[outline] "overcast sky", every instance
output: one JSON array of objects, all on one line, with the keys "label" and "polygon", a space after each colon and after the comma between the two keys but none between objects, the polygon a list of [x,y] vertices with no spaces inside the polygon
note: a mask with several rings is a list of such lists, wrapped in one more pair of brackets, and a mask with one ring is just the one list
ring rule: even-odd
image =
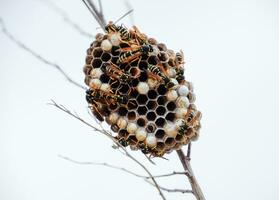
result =
[{"label": "overcast sky", "polygon": [[[133,14],[135,23],[145,34],[156,38],[175,51],[183,50],[186,58],[186,79],[193,82],[197,98],[196,105],[203,114],[201,135],[199,141],[193,143],[192,162],[193,168],[207,199],[221,200],[250,199],[256,200],[271,199],[279,199],[279,159],[279,129],[278,125],[279,101],[278,89],[279,83],[279,2],[270,0],[236,0],[232,1],[216,0],[206,1],[184,0],[161,1],[135,0],[130,3],[135,10]],[[80,161],[106,162],[127,168],[139,173],[144,173],[139,167],[111,147],[112,143],[108,139],[92,130],[73,118],[47,104],[52,99],[77,112],[84,118],[94,123],[87,112],[84,91],[68,83],[59,72],[45,65],[17,46],[0,32],[0,200],[34,200],[65,199],[69,200],[116,199],[138,200],[147,199],[161,199],[156,190],[139,178],[106,167],[77,165],[59,158],[59,154]],[[45,57],[60,64],[74,79],[83,84],[84,76],[82,70],[84,63],[86,51],[93,39],[81,35],[65,22],[62,17],[50,8],[44,1],[26,0],[0,0],[0,15],[9,30],[19,39]],[[56,0],[56,4],[84,29],[94,35],[101,30],[96,30],[98,25],[80,1]],[[165,156],[170,160],[155,159],[156,166],[151,165],[139,152],[133,152],[135,156],[149,167],[154,174],[183,170],[175,153]],[[104,0],[104,9],[107,20],[115,20],[127,11],[124,1],[114,1]],[[184,177],[179,176],[160,180],[161,185],[172,188],[189,188]],[[195,199],[189,194],[166,194],[169,199]],[[131,19],[127,17],[121,22],[131,27]]]}]

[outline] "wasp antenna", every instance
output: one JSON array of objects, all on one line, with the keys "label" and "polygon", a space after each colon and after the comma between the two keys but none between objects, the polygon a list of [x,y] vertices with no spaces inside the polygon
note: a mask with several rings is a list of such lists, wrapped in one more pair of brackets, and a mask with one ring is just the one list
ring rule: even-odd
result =
[{"label": "wasp antenna", "polygon": [[105,24],[106,26],[105,22],[104,17],[103,19],[102,14],[100,14],[96,8],[96,7],[92,1],[88,0],[82,0],[82,1],[93,16],[95,19],[99,24],[104,31],[105,31]]},{"label": "wasp antenna", "polygon": [[132,8],[131,10],[130,10],[127,12],[114,22],[115,24],[121,20],[128,15],[134,11]]}]

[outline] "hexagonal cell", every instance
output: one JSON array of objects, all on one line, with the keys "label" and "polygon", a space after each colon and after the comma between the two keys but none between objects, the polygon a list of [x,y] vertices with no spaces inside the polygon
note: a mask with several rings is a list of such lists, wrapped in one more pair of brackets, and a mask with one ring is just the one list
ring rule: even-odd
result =
[{"label": "hexagonal cell", "polygon": [[129,71],[128,71],[131,76],[134,77],[134,78],[139,76],[141,72],[137,67],[131,67]]},{"label": "hexagonal cell", "polygon": [[158,106],[156,109],[156,113],[159,115],[164,115],[166,111],[165,107],[163,106]]},{"label": "hexagonal cell", "polygon": [[143,118],[138,118],[137,121],[138,126],[143,127],[146,125],[146,120]]},{"label": "hexagonal cell", "polygon": [[147,113],[147,109],[146,106],[139,106],[137,110],[138,114],[141,115],[145,115]]},{"label": "hexagonal cell", "polygon": [[160,117],[161,118],[158,118],[155,122],[156,125],[160,127],[163,127],[165,125],[166,121],[164,118]]},{"label": "hexagonal cell", "polygon": [[139,81],[139,79],[134,79],[131,81],[131,85],[134,87],[136,87],[138,85]]},{"label": "hexagonal cell", "polygon": [[123,94],[125,94],[129,93],[130,89],[130,86],[127,84],[120,84],[118,91],[119,92]]},{"label": "hexagonal cell", "polygon": [[167,88],[162,84],[160,85],[159,86],[157,90],[160,95],[162,95],[166,94],[167,90]]},{"label": "hexagonal cell", "polygon": [[125,140],[128,136],[130,134],[126,131],[128,130],[123,129],[120,129],[118,133],[118,137],[121,138],[125,138]]},{"label": "hexagonal cell", "polygon": [[164,150],[165,146],[164,142],[157,142],[156,150],[157,149],[159,151]]},{"label": "hexagonal cell", "polygon": [[86,65],[83,67],[83,71],[85,75],[89,75],[92,69],[92,66],[88,65]]},{"label": "hexagonal cell", "polygon": [[174,111],[176,109],[176,105],[175,102],[172,101],[167,104],[167,109],[170,111]]},{"label": "hexagonal cell", "polygon": [[103,53],[101,57],[101,60],[104,62],[106,62],[110,60],[111,59],[111,55],[108,53]]},{"label": "hexagonal cell", "polygon": [[144,70],[146,70],[148,65],[146,61],[141,61],[139,64],[139,69]]},{"label": "hexagonal cell", "polygon": [[113,64],[117,64],[119,57],[112,56],[114,57],[111,58],[111,61]]},{"label": "hexagonal cell", "polygon": [[156,99],[158,95],[156,91],[157,90],[149,90],[148,93],[148,97],[151,99]]},{"label": "hexagonal cell", "polygon": [[155,56],[150,56],[147,61],[149,64],[153,65],[157,65],[157,60],[159,59]]},{"label": "hexagonal cell", "polygon": [[125,107],[119,107],[118,112],[119,115],[121,116],[125,116],[128,112],[127,108]]},{"label": "hexagonal cell", "polygon": [[141,72],[139,77],[139,81],[144,82],[147,80],[148,76],[147,77],[147,72],[143,71],[145,72]]},{"label": "hexagonal cell", "polygon": [[114,80],[110,79],[109,82],[109,83],[111,87],[111,88],[116,90],[120,85],[120,82],[118,80]]},{"label": "hexagonal cell", "polygon": [[94,48],[93,52],[93,56],[96,57],[100,57],[101,56],[103,52],[102,48]]},{"label": "hexagonal cell", "polygon": [[110,77],[108,75],[104,74],[102,74],[99,79],[101,79],[99,80],[103,83],[108,83],[110,79]]},{"label": "hexagonal cell", "polygon": [[167,51],[167,48],[165,44],[164,43],[160,43],[156,46],[158,47],[160,51]]},{"label": "hexagonal cell", "polygon": [[170,147],[174,145],[175,143],[175,139],[171,137],[167,137],[169,138],[166,138],[165,143],[168,147]]},{"label": "hexagonal cell", "polygon": [[154,101],[149,100],[146,105],[147,107],[147,108],[151,110],[152,109],[153,110],[157,107],[157,103],[158,102]]},{"label": "hexagonal cell", "polygon": [[172,122],[174,121],[176,117],[175,118],[175,113],[170,112],[166,115],[166,119],[169,121],[173,121]]},{"label": "hexagonal cell", "polygon": [[137,59],[133,61],[130,63],[131,68],[132,67],[137,67],[139,63],[139,60],[141,59]]},{"label": "hexagonal cell", "polygon": [[115,132],[118,132],[119,131],[119,127],[115,124],[111,125],[111,130]]},{"label": "hexagonal cell", "polygon": [[156,119],[157,116],[156,116],[155,112],[151,111],[149,112],[148,112],[146,116],[148,120],[152,121]]},{"label": "hexagonal cell", "polygon": [[92,63],[92,67],[95,68],[100,68],[102,64],[102,61],[99,59],[94,59]]},{"label": "hexagonal cell", "polygon": [[157,99],[157,103],[160,105],[164,105],[167,101],[167,98],[164,96],[159,96]]},{"label": "hexagonal cell", "polygon": [[165,131],[162,129],[158,129],[155,134],[155,137],[160,139],[164,138],[165,134]]},{"label": "hexagonal cell", "polygon": [[138,140],[137,140],[135,135],[129,135],[127,139],[127,140],[130,146],[131,145],[136,145],[138,142]]},{"label": "hexagonal cell", "polygon": [[108,108],[110,109],[108,110],[115,111],[118,107],[118,105],[116,104],[110,104]]},{"label": "hexagonal cell", "polygon": [[162,52],[161,50],[160,55],[158,55],[159,59],[163,62],[168,62],[169,57],[166,52]]},{"label": "hexagonal cell", "polygon": [[175,141],[179,143],[183,141],[184,139],[183,135],[179,134],[177,134],[175,138]]},{"label": "hexagonal cell", "polygon": [[93,58],[92,56],[87,56],[85,60],[85,61],[87,65],[91,65]]},{"label": "hexagonal cell", "polygon": [[149,123],[146,127],[146,131],[149,133],[153,133],[156,129],[156,127],[154,123]]},{"label": "hexagonal cell", "polygon": [[127,118],[130,120],[135,120],[136,118],[136,113],[137,112],[132,111],[128,112]]},{"label": "hexagonal cell", "polygon": [[145,105],[148,99],[149,98],[145,95],[140,94],[139,96],[138,94],[137,101],[138,103],[142,105]]},{"label": "hexagonal cell", "polygon": [[135,109],[139,106],[138,105],[136,100],[129,100],[128,105],[128,109],[130,110]]}]

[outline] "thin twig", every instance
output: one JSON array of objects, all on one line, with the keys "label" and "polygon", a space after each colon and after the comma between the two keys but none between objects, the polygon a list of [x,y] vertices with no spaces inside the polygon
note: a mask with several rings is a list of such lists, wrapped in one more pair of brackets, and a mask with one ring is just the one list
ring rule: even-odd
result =
[{"label": "thin twig", "polygon": [[[155,187],[155,184],[152,182],[147,179],[149,179],[152,177],[148,176],[144,176],[131,171],[131,170],[126,169],[126,168],[113,165],[103,162],[85,162],[77,161],[65,156],[59,155],[57,155],[61,158],[76,164],[87,165],[98,165],[103,166],[114,169],[122,171],[131,175],[135,176],[139,178],[143,178],[144,180],[150,184]],[[169,192],[189,193],[193,193],[192,192],[191,190],[177,189],[170,189],[159,185],[159,188],[162,190]],[[153,178],[159,178],[176,175],[183,174],[185,174],[185,172],[175,172],[171,173],[162,175],[153,176]]]},{"label": "thin twig", "polygon": [[140,166],[148,175],[154,184],[159,193],[159,194],[163,200],[167,200],[166,199],[159,186],[157,182],[153,177],[150,171],[139,161],[130,154],[115,138],[106,130],[102,128],[101,129],[97,128],[84,120],[78,116],[73,113],[64,106],[56,103],[56,102],[52,100],[49,104],[52,105],[68,114],[82,122],[93,129],[95,131],[103,134],[110,138],[116,145],[124,151],[126,156],[128,157]]},{"label": "thin twig", "polygon": [[[172,192],[175,193],[173,192],[186,193],[192,193],[193,195],[193,191],[192,190],[178,189],[170,189],[165,187],[159,186],[161,190],[166,191],[172,193]],[[146,182],[154,186],[154,183],[150,181],[145,179]]]},{"label": "thin twig", "polygon": [[59,7],[53,2],[50,0],[40,0],[45,3],[50,7],[48,8],[50,8],[61,16],[66,23],[68,24],[75,30],[82,35],[87,37],[89,38],[93,38],[93,35],[89,33],[80,27],[80,25],[73,21],[63,9]]},{"label": "thin twig", "polygon": [[[192,169],[190,163],[190,161],[187,156],[186,157],[182,149],[181,150],[177,150],[177,153],[180,160],[183,166],[184,170],[190,172],[187,174],[186,175],[190,183],[192,190],[193,193],[197,200],[205,200],[205,198],[201,189],[198,183],[196,178],[195,177]],[[188,145],[188,153],[190,156],[189,150],[191,150],[191,146],[189,147]]]},{"label": "thin twig", "polygon": [[48,60],[37,53],[28,47],[23,43],[14,37],[7,29],[2,19],[0,17],[0,23],[1,29],[5,36],[6,36],[20,48],[31,54],[34,57],[45,64],[50,66],[58,70],[67,80],[68,81],[78,87],[83,89],[87,89],[85,87],[75,81],[63,70],[61,66],[55,63]]}]

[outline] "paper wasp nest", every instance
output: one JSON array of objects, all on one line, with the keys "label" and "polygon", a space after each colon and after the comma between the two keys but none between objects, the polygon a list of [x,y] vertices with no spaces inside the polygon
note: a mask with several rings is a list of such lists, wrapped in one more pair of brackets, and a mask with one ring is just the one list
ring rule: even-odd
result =
[{"label": "paper wasp nest", "polygon": [[134,26],[129,30],[125,27],[116,25],[110,22],[106,27],[106,34],[97,34],[95,39],[87,51],[86,64],[84,67],[85,83],[90,87],[86,92],[86,99],[92,112],[99,121],[106,121],[110,126],[120,144],[124,146],[129,146],[133,150],[140,150],[145,154],[150,154],[153,156],[161,156],[174,150],[179,149],[184,145],[198,138],[199,134],[201,113],[196,108],[194,104],[195,99],[192,84],[184,79],[184,59],[182,51],[176,53],[172,50],[168,49],[165,44],[159,43],[153,38],[149,38]]}]

